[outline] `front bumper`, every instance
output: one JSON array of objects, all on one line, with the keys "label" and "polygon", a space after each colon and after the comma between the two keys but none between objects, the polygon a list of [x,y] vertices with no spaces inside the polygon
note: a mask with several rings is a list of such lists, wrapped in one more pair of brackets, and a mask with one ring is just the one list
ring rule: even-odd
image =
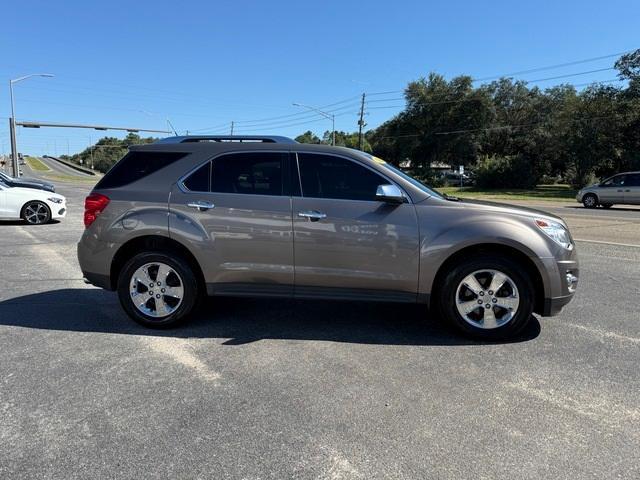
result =
[{"label": "front bumper", "polygon": [[541,315],[546,317],[549,316],[554,316],[560,313],[563,307],[567,305],[573,298],[574,294],[567,295],[567,296],[552,298],[545,298],[543,309]]},{"label": "front bumper", "polygon": [[578,285],[579,277],[579,264],[574,249],[570,254],[570,258],[561,260],[553,259],[548,259],[544,262],[549,276],[545,292],[544,304],[539,307],[539,313],[543,316],[553,316],[558,314],[573,298]]},{"label": "front bumper", "polygon": [[66,203],[60,203],[62,204],[49,203],[49,206],[51,210],[51,218],[54,219],[61,219],[65,217],[66,217],[67,212]]}]

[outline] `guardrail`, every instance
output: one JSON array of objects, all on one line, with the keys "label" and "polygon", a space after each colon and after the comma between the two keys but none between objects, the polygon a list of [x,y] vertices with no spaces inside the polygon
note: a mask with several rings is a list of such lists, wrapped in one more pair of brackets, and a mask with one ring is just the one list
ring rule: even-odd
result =
[{"label": "guardrail", "polygon": [[89,169],[84,168],[70,162],[48,155],[44,155],[43,158],[48,158],[58,162],[68,167],[76,170],[83,173],[91,175],[95,175],[95,172]]}]

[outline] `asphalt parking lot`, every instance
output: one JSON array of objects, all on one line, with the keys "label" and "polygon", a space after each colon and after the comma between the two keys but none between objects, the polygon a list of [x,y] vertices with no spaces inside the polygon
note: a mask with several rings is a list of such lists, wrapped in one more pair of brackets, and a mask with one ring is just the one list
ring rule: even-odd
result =
[{"label": "asphalt parking lot", "polygon": [[89,189],[88,185],[60,184],[57,190],[68,197],[69,215],[62,223],[40,226],[0,223],[0,478],[73,478],[358,479],[387,478],[640,478],[640,313],[640,245],[640,228],[640,209],[587,210],[549,204],[548,209],[567,217],[578,243],[582,272],[577,297],[558,317],[535,320],[521,340],[500,344],[483,344],[459,338],[417,306],[337,302],[225,299],[207,302],[195,319],[182,329],[163,332],[146,330],[131,322],[120,309],[115,295],[83,284],[74,249],[82,230],[82,201]]}]

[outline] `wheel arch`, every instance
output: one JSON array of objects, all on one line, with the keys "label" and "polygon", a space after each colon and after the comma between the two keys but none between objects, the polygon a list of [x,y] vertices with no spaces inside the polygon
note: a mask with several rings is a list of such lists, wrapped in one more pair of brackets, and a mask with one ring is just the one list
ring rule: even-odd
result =
[{"label": "wheel arch", "polygon": [[172,253],[180,256],[186,260],[192,268],[200,287],[204,287],[205,284],[203,272],[198,262],[191,252],[181,243],[171,238],[159,235],[144,235],[132,239],[122,245],[116,252],[111,263],[110,272],[110,285],[112,290],[117,289],[117,284],[120,273],[126,262],[138,253],[151,252]]},{"label": "wheel arch", "polygon": [[540,268],[529,255],[513,246],[495,243],[482,243],[464,247],[452,253],[440,264],[434,277],[429,298],[430,308],[434,308],[438,295],[438,290],[442,285],[444,278],[449,270],[456,264],[462,261],[472,255],[481,254],[494,254],[506,257],[514,261],[523,267],[533,283],[534,289],[534,312],[540,313],[544,310],[545,294],[545,283]]}]

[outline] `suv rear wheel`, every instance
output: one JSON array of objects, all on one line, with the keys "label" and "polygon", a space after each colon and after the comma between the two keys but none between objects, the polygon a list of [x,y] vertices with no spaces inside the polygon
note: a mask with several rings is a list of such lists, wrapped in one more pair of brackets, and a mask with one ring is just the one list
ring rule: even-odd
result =
[{"label": "suv rear wheel", "polygon": [[531,280],[523,271],[522,267],[509,259],[493,255],[477,255],[454,266],[446,276],[438,295],[439,310],[445,320],[464,333],[472,337],[490,340],[504,339],[513,337],[520,333],[528,323],[532,315],[534,291]]},{"label": "suv rear wheel", "polygon": [[198,293],[198,283],[189,263],[179,257],[159,252],[138,254],[128,261],[121,271],[118,281],[118,294],[121,305],[132,319],[146,327],[157,328],[168,328],[176,325],[185,319],[191,312],[197,303]]}]

